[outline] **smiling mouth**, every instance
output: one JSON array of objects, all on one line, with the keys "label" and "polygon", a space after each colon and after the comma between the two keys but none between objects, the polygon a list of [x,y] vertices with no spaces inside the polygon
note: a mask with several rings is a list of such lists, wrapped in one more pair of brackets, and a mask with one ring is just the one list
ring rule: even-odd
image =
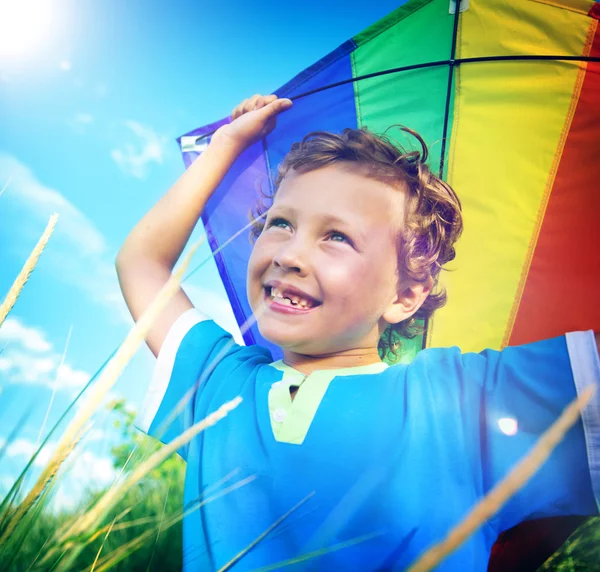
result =
[{"label": "smiling mouth", "polygon": [[278,306],[282,308],[289,308],[290,310],[301,311],[308,311],[317,307],[322,303],[293,294],[286,293],[285,295],[275,287],[268,286],[264,287],[265,299],[273,306]]}]

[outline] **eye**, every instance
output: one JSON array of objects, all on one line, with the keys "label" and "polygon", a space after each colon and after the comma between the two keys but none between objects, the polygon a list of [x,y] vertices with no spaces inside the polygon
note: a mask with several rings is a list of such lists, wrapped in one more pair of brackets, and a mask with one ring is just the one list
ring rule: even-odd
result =
[{"label": "eye", "polygon": [[286,220],[280,217],[275,217],[267,223],[267,228],[273,227],[284,228],[286,227],[291,228],[291,227],[290,223]]},{"label": "eye", "polygon": [[353,244],[351,240],[348,236],[341,232],[333,230],[329,234],[329,236],[333,242],[345,242],[351,245]]}]

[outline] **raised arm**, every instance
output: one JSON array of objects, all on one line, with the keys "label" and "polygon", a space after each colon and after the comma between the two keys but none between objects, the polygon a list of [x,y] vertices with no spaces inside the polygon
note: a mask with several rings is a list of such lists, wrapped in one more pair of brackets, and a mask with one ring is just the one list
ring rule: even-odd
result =
[{"label": "raised arm", "polygon": [[[274,128],[277,114],[291,107],[291,101],[270,96],[263,97],[258,95],[245,101],[233,111],[232,123],[221,128],[214,134],[208,147],[170,189],[135,226],[124,242],[117,256],[116,265],[120,286],[128,308],[136,322],[168,279],[209,199],[239,155],[250,145]],[[172,299],[148,334],[146,341],[152,352],[157,356],[168,331],[180,315],[194,306],[181,288]]]}]

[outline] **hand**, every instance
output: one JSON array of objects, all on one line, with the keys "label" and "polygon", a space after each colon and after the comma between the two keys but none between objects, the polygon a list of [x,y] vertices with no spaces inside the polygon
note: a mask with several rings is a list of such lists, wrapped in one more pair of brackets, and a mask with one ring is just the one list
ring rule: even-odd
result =
[{"label": "hand", "polygon": [[292,107],[292,101],[284,98],[278,99],[276,95],[270,95],[264,96],[257,95],[245,100],[232,111],[232,122],[219,128],[213,137],[225,138],[241,149],[245,149],[263,137],[269,134],[275,128],[277,116],[282,112]]}]

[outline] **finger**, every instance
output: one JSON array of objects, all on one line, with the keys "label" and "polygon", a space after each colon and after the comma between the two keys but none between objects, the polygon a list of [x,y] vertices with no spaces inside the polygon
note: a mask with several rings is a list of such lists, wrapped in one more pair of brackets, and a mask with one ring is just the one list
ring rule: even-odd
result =
[{"label": "finger", "polygon": [[275,95],[266,95],[268,96],[263,96],[261,99],[260,104],[257,104],[257,109],[264,107],[277,100],[277,96]]},{"label": "finger", "polygon": [[255,95],[251,98],[248,98],[243,100],[239,105],[235,107],[232,113],[232,121],[251,110],[254,104],[253,101],[260,95]]},{"label": "finger", "polygon": [[244,100],[234,108],[232,112],[232,120],[234,120],[238,118],[243,112],[244,105],[246,104],[247,100]]},{"label": "finger", "polygon": [[255,110],[262,108],[265,105],[263,96],[259,96],[261,97],[257,98],[252,109]]},{"label": "finger", "polygon": [[244,113],[246,113],[255,109],[256,102],[261,98],[260,94],[256,94],[245,102],[244,109]]},{"label": "finger", "polygon": [[291,100],[286,98],[278,99],[277,98],[263,108],[266,118],[277,116],[278,114],[291,108],[293,104]]}]

